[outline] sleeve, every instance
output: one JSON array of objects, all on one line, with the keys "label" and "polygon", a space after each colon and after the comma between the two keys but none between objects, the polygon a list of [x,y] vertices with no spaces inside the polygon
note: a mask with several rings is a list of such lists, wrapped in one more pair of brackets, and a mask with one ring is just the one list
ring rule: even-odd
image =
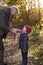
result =
[{"label": "sleeve", "polygon": [[4,30],[5,32],[9,32],[10,30],[10,28],[6,26],[6,21],[5,17],[6,19],[5,12],[1,11],[0,12],[0,28]]}]

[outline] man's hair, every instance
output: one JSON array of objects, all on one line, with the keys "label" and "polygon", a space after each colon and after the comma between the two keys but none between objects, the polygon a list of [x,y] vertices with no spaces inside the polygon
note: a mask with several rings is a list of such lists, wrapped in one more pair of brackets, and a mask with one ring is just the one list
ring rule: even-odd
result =
[{"label": "man's hair", "polygon": [[11,7],[11,11],[15,11],[19,12],[18,8],[15,6],[11,6],[10,9]]}]

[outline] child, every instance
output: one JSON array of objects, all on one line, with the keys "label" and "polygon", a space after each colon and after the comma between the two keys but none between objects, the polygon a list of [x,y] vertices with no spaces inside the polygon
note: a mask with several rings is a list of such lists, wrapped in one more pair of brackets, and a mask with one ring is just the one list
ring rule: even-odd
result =
[{"label": "child", "polygon": [[23,31],[25,31],[20,34],[19,43],[19,48],[21,49],[22,59],[22,65],[27,65],[28,59],[28,33],[32,32],[31,31],[31,27],[28,25],[27,25],[23,27]]}]

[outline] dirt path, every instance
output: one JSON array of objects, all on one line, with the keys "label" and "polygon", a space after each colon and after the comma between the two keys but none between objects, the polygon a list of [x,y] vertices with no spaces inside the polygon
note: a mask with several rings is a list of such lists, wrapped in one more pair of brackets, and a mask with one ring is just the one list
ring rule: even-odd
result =
[{"label": "dirt path", "polygon": [[5,54],[4,61],[8,63],[8,65],[20,65],[22,60],[21,53],[21,52],[18,47],[18,46],[19,45],[15,46],[12,44],[8,45],[5,46],[5,51],[4,56]]}]

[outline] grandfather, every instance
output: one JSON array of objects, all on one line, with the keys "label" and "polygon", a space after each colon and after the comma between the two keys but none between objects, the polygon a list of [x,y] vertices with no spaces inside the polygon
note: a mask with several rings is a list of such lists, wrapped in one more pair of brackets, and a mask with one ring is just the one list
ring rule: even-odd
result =
[{"label": "grandfather", "polygon": [[4,65],[3,61],[4,53],[4,45],[2,41],[4,37],[5,39],[8,32],[12,32],[13,34],[13,31],[10,27],[10,21],[9,20],[18,13],[18,9],[15,7],[11,7],[9,8],[1,8],[0,11],[0,65]]}]

